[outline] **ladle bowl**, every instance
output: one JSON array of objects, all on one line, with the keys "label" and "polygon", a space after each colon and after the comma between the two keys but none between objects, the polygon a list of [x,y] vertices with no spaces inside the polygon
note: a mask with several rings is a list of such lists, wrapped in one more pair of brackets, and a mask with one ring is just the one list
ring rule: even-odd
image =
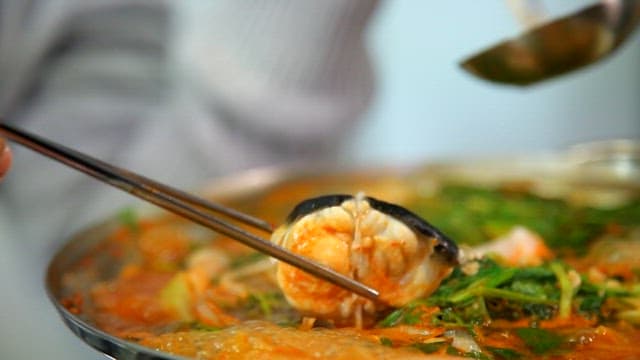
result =
[{"label": "ladle bowl", "polygon": [[552,78],[579,69],[603,59],[619,48],[627,39],[640,22],[640,0],[606,0],[565,17],[540,25],[515,38],[504,41],[461,62],[461,66],[472,74],[489,81],[506,84],[525,86]]}]

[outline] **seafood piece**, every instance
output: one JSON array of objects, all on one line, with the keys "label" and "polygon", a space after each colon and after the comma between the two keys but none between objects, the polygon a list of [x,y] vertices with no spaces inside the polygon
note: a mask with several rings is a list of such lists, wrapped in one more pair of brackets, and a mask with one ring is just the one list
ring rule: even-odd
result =
[{"label": "seafood piece", "polygon": [[520,226],[516,226],[508,233],[485,244],[480,245],[473,248],[468,251],[469,254],[464,256],[470,259],[479,258],[488,255],[492,255],[497,256],[505,263],[512,266],[536,266],[553,257],[553,253],[548,247],[539,235],[524,227]]},{"label": "seafood piece", "polygon": [[[301,254],[378,290],[383,303],[397,308],[415,299],[430,294],[458,262],[458,249],[455,243],[424,220],[402,207],[359,194],[355,197],[350,195],[329,195],[307,200],[299,204],[288,217],[286,223],[273,232],[272,241],[296,253]],[[282,262],[277,263],[277,281],[288,301],[302,313],[346,324],[355,318],[356,324],[362,324],[362,315],[371,315],[387,307],[358,296]]]},{"label": "seafood piece", "polygon": [[[622,280],[632,280],[638,277],[638,269],[640,269],[640,260],[638,256],[640,252],[640,227],[636,230],[631,232],[626,236],[618,236],[611,234],[604,236],[593,243],[590,247],[586,256],[576,263],[580,268],[589,269],[591,281],[598,282],[609,277],[615,277]],[[601,276],[593,276],[599,274]]]}]

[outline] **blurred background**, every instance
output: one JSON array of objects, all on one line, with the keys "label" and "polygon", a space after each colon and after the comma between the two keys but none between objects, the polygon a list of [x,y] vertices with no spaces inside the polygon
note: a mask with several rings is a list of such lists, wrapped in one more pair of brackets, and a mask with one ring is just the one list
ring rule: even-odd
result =
[{"label": "blurred background", "polygon": [[[417,1],[402,0],[383,3],[371,29],[369,38],[379,80],[379,90],[347,153],[358,162],[419,162],[425,159],[563,150],[576,143],[613,138],[637,138],[640,134],[640,37],[638,32],[613,56],[595,65],[565,76],[525,88],[498,85],[475,78],[461,69],[457,64],[463,59],[500,41],[520,33],[522,29],[503,1],[465,2],[464,6],[440,2],[427,4]],[[588,0],[543,1],[551,15],[561,16],[593,3]]]},{"label": "blurred background", "polygon": [[[100,51],[109,49],[110,42],[91,44],[101,62],[96,68],[78,66],[62,72],[64,60],[47,69],[45,80],[29,94],[30,102],[13,112],[10,120],[69,145],[180,187],[194,187],[210,178],[227,175],[252,167],[296,160],[298,154],[307,160],[306,143],[322,155],[317,158],[359,166],[404,165],[439,159],[555,151],[583,141],[640,137],[640,33],[636,32],[624,47],[605,61],[569,75],[526,88],[498,85],[475,78],[458,67],[458,61],[522,30],[503,1],[430,2],[417,0],[382,1],[375,10],[365,5],[364,12],[375,11],[363,36],[371,60],[356,71],[363,88],[344,93],[345,99],[352,95],[357,106],[343,112],[350,119],[346,125],[334,124],[331,131],[313,125],[323,119],[325,107],[314,104],[303,127],[340,139],[308,140],[313,137],[285,122],[264,130],[258,121],[244,121],[242,108],[233,114],[221,112],[219,123],[237,121],[243,130],[272,132],[266,142],[281,143],[277,134],[290,132],[301,139],[269,154],[262,149],[274,146],[229,141],[239,130],[228,130],[226,126],[211,127],[195,120],[203,113],[202,106],[193,106],[182,91],[166,94],[167,79],[157,76],[162,67],[153,61],[151,66],[123,57],[117,58],[118,64],[129,71],[124,77],[145,77],[156,91],[140,105],[127,101],[137,94],[135,85],[120,89],[104,70],[113,64]],[[130,197],[92,182],[73,172],[14,146],[17,151],[14,170],[0,188],[0,282],[6,287],[0,302],[0,359],[99,359],[103,357],[76,338],[63,324],[46,297],[42,283],[44,269],[53,251],[72,233],[133,201]],[[227,92],[195,85],[191,91],[197,94],[212,92],[233,103],[239,80],[235,72],[210,73],[207,54],[223,35],[215,31],[243,18],[230,16],[215,24],[210,20],[218,2],[190,1],[176,7],[177,50],[180,54],[173,76],[192,78],[191,83],[198,83],[198,77],[218,76]],[[118,108],[112,113],[72,76],[83,72],[96,75],[102,87],[115,89]],[[164,32],[144,16],[132,23],[124,21],[116,27],[123,33],[139,33],[142,40],[152,42]],[[545,2],[551,15],[559,16],[592,2],[569,0],[561,2]],[[72,93],[75,103],[66,102],[41,112],[52,102],[43,95]],[[51,16],[69,9],[73,1],[50,1],[46,7]],[[99,34],[102,23],[89,20],[76,26]],[[182,147],[175,140],[184,136],[190,144],[204,143],[201,150]],[[128,138],[144,129],[143,141],[128,145]],[[105,120],[115,124],[135,122],[136,128],[105,126]],[[3,51],[20,49],[21,43],[4,43]],[[275,109],[263,116],[298,113]],[[375,90],[368,92],[370,73],[375,81]],[[313,57],[314,41],[310,41],[305,49]],[[286,96],[270,103],[278,109],[277,100],[288,104]],[[129,13],[116,13],[114,18],[128,18]],[[308,21],[302,14],[296,20],[300,25]],[[355,17],[354,21],[365,24],[367,19]],[[280,44],[276,33],[269,41]],[[226,152],[216,153],[222,145]],[[259,105],[249,102],[245,108]],[[158,50],[151,46],[148,53]]]}]

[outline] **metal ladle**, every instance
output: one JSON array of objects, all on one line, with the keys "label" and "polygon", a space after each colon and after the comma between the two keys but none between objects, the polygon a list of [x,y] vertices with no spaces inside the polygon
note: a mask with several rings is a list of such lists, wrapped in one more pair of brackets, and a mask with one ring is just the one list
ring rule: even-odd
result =
[{"label": "metal ladle", "polygon": [[562,18],[537,26],[515,38],[500,43],[461,62],[462,67],[473,74],[486,80],[499,83],[524,86],[546,80],[559,75],[567,73],[603,59],[615,51],[629,36],[640,22],[640,0],[604,0],[599,3]]}]

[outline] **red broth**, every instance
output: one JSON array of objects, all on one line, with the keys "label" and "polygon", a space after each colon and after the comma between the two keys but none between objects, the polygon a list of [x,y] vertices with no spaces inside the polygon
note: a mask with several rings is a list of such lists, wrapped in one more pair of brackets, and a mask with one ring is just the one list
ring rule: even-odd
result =
[{"label": "red broth", "polygon": [[[101,329],[118,337],[169,353],[201,359],[236,358],[274,359],[334,358],[338,359],[467,357],[485,359],[543,358],[548,359],[640,359],[640,314],[640,291],[635,256],[622,256],[635,248],[640,241],[639,198],[631,196],[625,203],[604,209],[572,204],[564,199],[548,199],[514,187],[484,188],[454,185],[426,195],[413,184],[381,181],[357,185],[378,197],[398,203],[424,216],[435,225],[452,232],[452,237],[462,246],[474,246],[504,234],[513,226],[523,226],[542,237],[553,254],[534,265],[513,266],[494,256],[467,261],[470,269],[456,270],[430,298],[419,299],[403,308],[386,310],[362,328],[304,316],[289,305],[276,284],[272,260],[231,240],[171,216],[140,219],[131,216],[107,236],[100,248],[80,262],[77,273],[67,275],[65,282],[69,295],[61,301],[71,311],[84,317]],[[306,183],[273,189],[254,198],[244,210],[277,224],[300,199],[317,194],[318,188]],[[112,276],[97,281],[90,276],[98,260],[104,262],[105,256],[117,266]],[[82,291],[79,283],[88,284],[89,291]],[[345,190],[325,186],[322,191]],[[241,209],[242,203],[230,203]]]}]

